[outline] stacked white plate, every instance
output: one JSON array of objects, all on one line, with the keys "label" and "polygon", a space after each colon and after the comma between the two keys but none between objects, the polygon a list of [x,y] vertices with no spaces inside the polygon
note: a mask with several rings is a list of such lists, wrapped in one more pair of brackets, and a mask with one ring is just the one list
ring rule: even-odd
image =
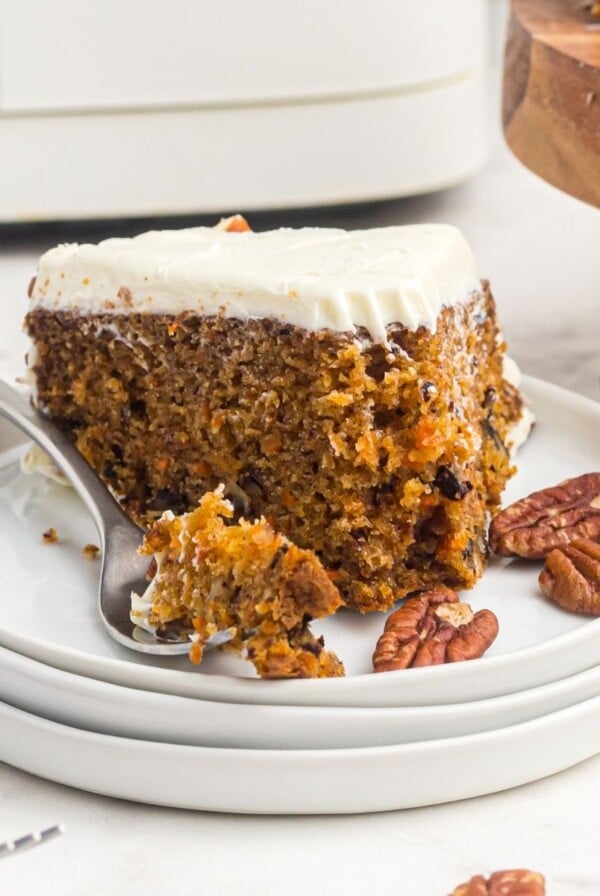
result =
[{"label": "stacked white plate", "polygon": [[[82,546],[96,539],[92,522],[76,494],[37,475],[25,478],[19,471],[16,448],[0,456],[0,745],[0,760],[59,782],[109,795],[161,804],[209,810],[266,813],[331,813],[376,811],[437,803],[502,790],[557,772],[600,751],[600,621],[565,613],[544,599],[537,586],[538,564],[494,560],[468,600],[475,608],[490,607],[500,619],[500,635],[487,656],[474,662],[373,675],[369,660],[384,621],[380,613],[364,617],[345,611],[315,627],[346,663],[346,679],[261,682],[242,661],[214,651],[198,669],[184,659],[160,660],[129,652],[107,638],[96,612],[97,564],[82,557]],[[524,386],[535,407],[539,424],[519,457],[519,472],[507,488],[506,502],[563,479],[599,468],[600,406],[540,381],[527,380]],[[44,545],[40,534],[51,525],[59,532],[59,543]]]}]

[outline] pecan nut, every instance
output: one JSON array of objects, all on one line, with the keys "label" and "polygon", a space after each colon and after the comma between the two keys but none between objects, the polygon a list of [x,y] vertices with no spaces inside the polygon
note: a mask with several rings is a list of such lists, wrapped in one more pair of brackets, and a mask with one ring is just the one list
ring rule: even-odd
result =
[{"label": "pecan nut", "polygon": [[492,551],[502,556],[516,556],[528,559],[543,559],[553,550],[581,538],[600,539],[600,472],[592,472],[563,482],[556,486],[535,492],[498,513],[492,521],[489,531],[489,543]]},{"label": "pecan nut", "polygon": [[600,615],[600,544],[587,539],[581,539],[559,549],[555,549],[548,555],[544,568],[539,577],[539,584],[544,595],[564,609],[583,615]]},{"label": "pecan nut", "polygon": [[545,880],[541,874],[523,869],[494,872],[487,881],[482,875],[477,875],[464,884],[458,886],[450,896],[545,896]]},{"label": "pecan nut", "polygon": [[387,619],[384,630],[377,643],[373,658],[374,672],[381,672],[474,659],[482,656],[496,638],[498,631],[497,617],[489,609],[474,613],[469,605],[461,602],[455,592],[445,587],[440,586],[409,599]]}]

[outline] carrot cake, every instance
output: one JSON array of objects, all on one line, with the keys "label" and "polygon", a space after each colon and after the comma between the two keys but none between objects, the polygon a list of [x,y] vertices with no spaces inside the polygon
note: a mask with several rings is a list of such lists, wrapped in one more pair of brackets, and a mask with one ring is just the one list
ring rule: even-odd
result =
[{"label": "carrot cake", "polygon": [[239,217],[220,229],[200,228],[146,233],[131,239],[108,239],[96,245],[61,245],[41,257],[25,325],[33,342],[29,358],[34,402],[65,431],[134,518],[149,525],[167,509],[178,515],[196,507],[202,496],[222,484],[238,518],[265,519],[302,549],[312,549],[334,580],[345,604],[364,612],[385,609],[409,592],[443,583],[454,588],[472,587],[485,566],[487,513],[496,508],[511,467],[511,434],[524,418],[520,391],[503,374],[504,347],[488,282],[480,280],[471,250],[459,231],[448,225],[422,225],[355,231],[309,228],[253,233]]},{"label": "carrot cake", "polygon": [[207,640],[218,632],[228,632],[230,639],[221,649],[245,655],[261,677],[278,678],[336,677],[344,674],[343,665],[335,654],[324,649],[323,639],[311,634],[309,620],[330,615],[342,605],[339,592],[312,551],[300,549],[274,530],[266,520],[233,522],[234,506],[223,497],[223,485],[202,497],[197,508],[178,517],[168,510],[149,528],[140,551],[155,558],[155,573],[144,595],[132,595],[132,622],[158,632],[172,622],[193,631],[190,659],[199,664]]}]

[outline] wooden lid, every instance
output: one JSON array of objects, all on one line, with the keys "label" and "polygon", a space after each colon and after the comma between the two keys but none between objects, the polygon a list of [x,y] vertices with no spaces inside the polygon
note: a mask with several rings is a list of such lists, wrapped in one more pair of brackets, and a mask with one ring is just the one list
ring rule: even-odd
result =
[{"label": "wooden lid", "polygon": [[582,200],[600,207],[600,25],[599,4],[582,0],[512,0],[505,57],[503,105],[503,124],[506,139],[513,152],[529,168],[548,182]]}]

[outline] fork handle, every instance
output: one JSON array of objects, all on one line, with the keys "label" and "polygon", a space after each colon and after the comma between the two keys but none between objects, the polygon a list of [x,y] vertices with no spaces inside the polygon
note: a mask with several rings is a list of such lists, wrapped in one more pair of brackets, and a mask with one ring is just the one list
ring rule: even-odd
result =
[{"label": "fork handle", "polygon": [[106,529],[125,521],[130,522],[118,503],[112,496],[100,478],[64,433],[38,410],[18,392],[0,379],[0,415],[14,424],[45,451],[69,480],[91,513],[104,549]]}]

